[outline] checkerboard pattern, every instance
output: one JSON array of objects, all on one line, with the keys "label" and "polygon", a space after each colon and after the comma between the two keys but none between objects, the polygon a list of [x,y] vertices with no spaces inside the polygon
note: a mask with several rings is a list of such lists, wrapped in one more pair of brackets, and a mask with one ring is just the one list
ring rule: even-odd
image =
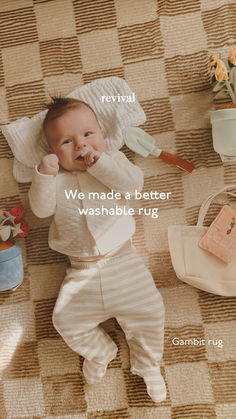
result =
[{"label": "checkerboard pattern", "polygon": [[[21,117],[29,117],[42,110],[50,95],[67,94],[76,88],[95,79],[113,75],[124,78],[145,110],[148,120],[142,127],[155,137],[160,147],[178,154],[196,164],[196,170],[190,175],[151,156],[146,160],[123,147],[126,156],[143,169],[145,176],[144,190],[171,191],[171,201],[145,201],[133,203],[147,208],[159,206],[159,219],[144,215],[136,216],[137,228],[134,239],[137,250],[151,270],[156,284],[163,296],[166,309],[165,348],[161,367],[168,391],[167,401],[154,404],[148,396],[142,378],[130,374],[128,349],[124,335],[115,318],[102,324],[119,348],[117,358],[111,362],[103,382],[89,387],[82,376],[82,358],[67,347],[52,325],[51,315],[67,264],[66,257],[48,249],[47,237],[50,220],[36,218],[30,210],[27,195],[29,184],[16,184],[12,174],[13,155],[4,138],[0,132],[0,207],[8,209],[21,203],[26,209],[25,218],[32,230],[26,239],[21,239],[24,265],[24,282],[14,291],[0,292],[0,372],[0,418],[112,419],[131,418],[189,419],[193,417],[200,418],[234,419],[236,415],[236,299],[215,296],[190,287],[177,279],[171,264],[167,240],[167,227],[171,224],[195,224],[202,199],[226,183],[236,183],[236,168],[234,163],[223,163],[213,149],[209,113],[214,105],[208,59],[211,53],[227,54],[231,46],[236,44],[236,2],[228,0],[0,0],[0,123],[5,124]],[[223,349],[214,344],[203,346],[175,346],[172,341],[175,337],[190,339],[223,340]],[[221,206],[216,203],[210,210],[206,221],[211,222]]]}]

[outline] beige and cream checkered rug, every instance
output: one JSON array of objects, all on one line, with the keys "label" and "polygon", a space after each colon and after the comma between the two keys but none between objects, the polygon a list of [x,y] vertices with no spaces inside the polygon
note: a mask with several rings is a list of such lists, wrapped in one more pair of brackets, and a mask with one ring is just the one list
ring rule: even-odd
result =
[{"label": "beige and cream checkered rug", "polygon": [[[202,292],[183,283],[176,278],[169,256],[167,240],[167,225],[172,224],[195,224],[202,199],[226,183],[236,183],[236,164],[222,162],[213,149],[209,113],[214,106],[210,74],[208,68],[208,56],[214,52],[227,56],[231,46],[236,44],[236,2],[222,0],[0,0],[0,123],[5,124],[21,117],[33,115],[41,110],[49,94],[67,94],[76,88],[97,78],[114,75],[125,78],[148,116],[143,128],[155,137],[160,146],[192,161],[197,167],[191,175],[152,157],[144,159],[125,149],[127,156],[145,171],[145,190],[172,191],[172,200],[159,203],[159,220],[144,216],[136,217],[137,229],[134,240],[137,250],[153,273],[156,284],[163,296],[166,308],[165,343],[162,371],[168,388],[167,400],[159,404],[153,403],[146,393],[143,380],[129,372],[128,350],[124,335],[114,318],[103,325],[119,347],[118,356],[110,365],[102,384],[87,386],[81,373],[82,359],[68,348],[52,326],[51,315],[66,266],[65,257],[49,249],[47,243],[49,219],[38,219],[30,212],[27,195],[29,184],[17,184],[12,175],[13,156],[4,137],[0,133],[0,207],[8,209],[21,203],[26,209],[25,219],[32,228],[28,237],[19,241],[23,249],[25,275],[23,284],[14,292],[0,292],[0,371],[0,418],[112,419],[131,418],[187,419],[198,418],[236,419],[236,298],[225,298]],[[196,346],[173,346],[172,337],[223,340],[223,349],[216,345]],[[209,224],[219,209],[219,204],[214,204],[207,218]],[[144,201],[138,204],[149,207],[158,205],[153,201]]]}]

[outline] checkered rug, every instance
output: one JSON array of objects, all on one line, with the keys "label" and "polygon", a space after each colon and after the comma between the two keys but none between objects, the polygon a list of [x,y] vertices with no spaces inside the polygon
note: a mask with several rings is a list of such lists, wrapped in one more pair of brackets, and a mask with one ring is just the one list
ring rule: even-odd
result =
[{"label": "checkered rug", "polygon": [[[200,291],[177,280],[171,264],[167,240],[167,227],[171,224],[195,224],[200,204],[205,197],[227,183],[236,183],[236,164],[223,162],[213,150],[209,113],[214,107],[211,78],[208,68],[208,56],[215,52],[227,56],[231,46],[236,45],[236,1],[221,0],[0,0],[0,121],[2,125],[22,117],[29,117],[42,110],[50,94],[67,94],[76,88],[95,79],[113,75],[125,78],[147,115],[147,121],[142,128],[155,137],[159,146],[191,161],[197,166],[193,174],[188,174],[151,156],[145,159],[123,148],[128,158],[143,169],[145,176],[144,191],[172,192],[172,200],[159,202],[151,200],[133,203],[148,208],[159,206],[159,219],[144,215],[136,216],[137,228],[134,238],[135,246],[149,268],[164,299],[166,310],[164,357],[161,366],[168,390],[167,401],[155,405],[148,396],[142,379],[130,374],[128,350],[124,334],[114,318],[102,324],[119,347],[117,358],[110,364],[105,377],[100,385],[88,386],[82,375],[82,358],[70,350],[53,327],[51,316],[67,263],[66,258],[48,248],[47,239],[50,219],[38,219],[30,211],[27,194],[30,184],[17,184],[12,175],[13,156],[5,138],[0,133],[0,208],[8,209],[21,203],[26,209],[25,219],[31,228],[29,237],[19,240],[23,250],[25,280],[15,292],[0,292],[0,372],[0,417],[18,419],[42,418],[75,419],[105,419],[138,418],[180,419],[199,418],[236,419],[236,299],[220,297]],[[223,348],[213,344],[203,346],[173,345],[174,338],[223,340]],[[219,203],[213,205],[206,219],[208,225],[219,210]]]}]

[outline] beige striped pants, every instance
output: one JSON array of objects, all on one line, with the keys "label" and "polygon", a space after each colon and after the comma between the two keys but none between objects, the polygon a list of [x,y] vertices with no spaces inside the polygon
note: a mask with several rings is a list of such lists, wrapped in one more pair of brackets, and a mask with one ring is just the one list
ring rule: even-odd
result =
[{"label": "beige striped pants", "polygon": [[53,325],[71,348],[85,358],[83,369],[86,380],[90,383],[99,381],[94,366],[103,365],[105,370],[108,363],[116,356],[117,348],[114,342],[99,324],[107,319],[115,317],[125,333],[130,350],[131,372],[144,378],[156,372],[160,375],[159,363],[162,357],[163,349],[164,321],[164,309],[162,297],[155,285],[150,272],[145,266],[141,258],[137,256],[133,248],[113,257],[91,262],[72,262],[72,267],[67,270],[67,274],[62,284],[53,313]]}]

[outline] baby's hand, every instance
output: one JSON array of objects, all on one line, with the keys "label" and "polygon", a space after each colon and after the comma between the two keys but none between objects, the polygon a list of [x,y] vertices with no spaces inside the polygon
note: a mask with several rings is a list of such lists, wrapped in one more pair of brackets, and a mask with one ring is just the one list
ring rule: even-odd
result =
[{"label": "baby's hand", "polygon": [[50,175],[57,175],[59,170],[59,161],[58,157],[54,154],[49,154],[45,156],[44,156],[42,160],[38,169],[40,173]]},{"label": "baby's hand", "polygon": [[83,153],[81,154],[84,159],[84,162],[87,167],[91,167],[100,157],[101,156],[101,152],[94,150],[92,147],[88,149],[83,151]]}]

